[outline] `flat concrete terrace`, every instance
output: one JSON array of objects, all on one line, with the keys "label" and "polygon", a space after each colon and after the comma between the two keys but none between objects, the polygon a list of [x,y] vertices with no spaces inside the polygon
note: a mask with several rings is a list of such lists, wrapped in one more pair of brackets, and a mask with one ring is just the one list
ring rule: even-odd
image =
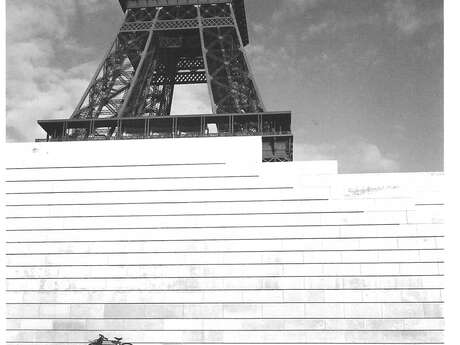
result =
[{"label": "flat concrete terrace", "polygon": [[126,140],[7,144],[5,180],[5,209],[7,309],[6,342],[11,345],[84,345],[102,333],[108,338],[119,337],[135,345],[185,344],[194,345],[264,345],[443,344],[444,271],[443,176],[437,173],[377,174],[342,175],[337,173],[337,162],[296,162],[265,164],[260,163],[261,141],[256,136],[150,140]]}]

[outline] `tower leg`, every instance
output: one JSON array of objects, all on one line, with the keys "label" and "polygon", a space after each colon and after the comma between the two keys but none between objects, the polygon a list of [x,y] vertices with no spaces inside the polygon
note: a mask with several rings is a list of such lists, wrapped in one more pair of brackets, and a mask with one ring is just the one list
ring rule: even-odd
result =
[{"label": "tower leg", "polygon": [[201,13],[201,6],[197,5],[197,12],[199,24],[200,43],[202,52],[206,75],[208,90],[211,103],[212,111],[213,113],[217,113],[217,110],[214,98],[211,82],[211,76],[209,73],[209,69],[207,57],[207,52],[208,52],[205,46],[204,38],[203,17]]},{"label": "tower leg", "polygon": [[154,70],[158,60],[158,46],[159,38],[154,30],[156,21],[157,21],[160,11],[158,10],[152,24],[146,44],[140,61],[137,67],[129,89],[122,106],[118,114],[119,117],[136,117],[140,107],[144,104],[144,99],[141,97],[144,93],[146,86],[146,82],[149,75],[148,71]]},{"label": "tower leg", "polygon": [[[247,113],[264,112],[264,107],[251,73],[244,50],[235,16],[230,4],[219,4],[218,6],[200,5],[200,20],[203,24],[202,33],[203,56],[205,60],[208,82],[210,84],[211,94],[215,108],[215,113]],[[227,18],[232,25],[224,25],[206,26],[207,20],[213,20],[216,18]]]}]

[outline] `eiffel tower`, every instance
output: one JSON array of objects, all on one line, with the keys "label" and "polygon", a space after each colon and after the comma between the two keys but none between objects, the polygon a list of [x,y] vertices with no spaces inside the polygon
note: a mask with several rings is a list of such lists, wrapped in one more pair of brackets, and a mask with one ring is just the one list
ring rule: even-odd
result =
[{"label": "eiffel tower", "polygon": [[[291,131],[291,112],[266,112],[244,48],[249,42],[244,0],[119,0],[125,16],[120,29],[70,118],[61,120],[45,120],[37,122],[47,133],[46,141],[113,140],[219,136],[261,136],[263,145],[262,161],[293,161],[293,137]],[[187,115],[171,115],[175,85],[207,84],[213,114]]]}]

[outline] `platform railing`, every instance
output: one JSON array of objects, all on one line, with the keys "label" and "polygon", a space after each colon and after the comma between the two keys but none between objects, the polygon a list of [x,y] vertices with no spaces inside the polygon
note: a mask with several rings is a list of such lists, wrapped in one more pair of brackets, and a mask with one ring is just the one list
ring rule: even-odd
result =
[{"label": "platform railing", "polygon": [[107,137],[90,135],[86,137],[51,137],[47,139],[36,139],[35,142],[52,142],[75,141],[93,141],[116,140],[125,140],[148,139],[157,139],[190,138],[196,138],[201,137],[205,138],[218,137],[236,137],[253,136],[270,137],[291,136],[293,132],[287,131],[282,131],[280,132],[255,132],[250,134],[242,133],[211,133],[204,134],[199,132],[170,134],[146,135],[140,134],[129,134],[118,136]]},{"label": "platform railing", "polygon": [[212,115],[176,116],[162,117],[89,119],[75,119],[39,121],[39,123],[47,133],[47,141],[80,141],[103,140],[148,139],[195,137],[259,136],[291,136],[291,112],[274,112],[272,113],[238,114]]}]

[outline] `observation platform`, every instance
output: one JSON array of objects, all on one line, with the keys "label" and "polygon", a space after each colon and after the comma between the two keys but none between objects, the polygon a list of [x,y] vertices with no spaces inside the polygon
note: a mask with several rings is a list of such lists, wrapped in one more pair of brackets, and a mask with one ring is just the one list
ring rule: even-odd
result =
[{"label": "observation platform", "polygon": [[63,119],[38,121],[39,125],[46,131],[47,135],[46,139],[38,139],[36,142],[75,141],[147,139],[205,137],[254,136],[262,136],[263,150],[262,159],[266,162],[280,162],[293,160],[293,136],[291,130],[291,112],[263,112],[265,113],[224,114],[175,115],[160,117],[112,118],[84,119]]}]

